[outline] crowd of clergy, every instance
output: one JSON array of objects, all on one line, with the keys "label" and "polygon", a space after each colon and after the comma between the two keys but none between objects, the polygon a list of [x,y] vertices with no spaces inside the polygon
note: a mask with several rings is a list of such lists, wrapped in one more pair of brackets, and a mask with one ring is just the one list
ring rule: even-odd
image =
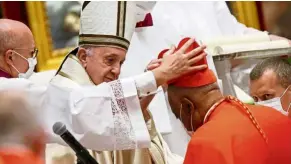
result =
[{"label": "crowd of clergy", "polygon": [[[38,50],[32,33],[28,26],[18,21],[7,19],[0,19],[0,164],[61,164],[90,163],[82,160],[76,153],[53,129],[56,122],[63,124],[76,140],[87,149],[91,156],[100,164],[281,164],[291,164],[291,65],[286,56],[276,55],[277,50],[290,50],[291,41],[285,38],[247,27],[236,20],[224,1],[163,2],[145,1],[84,1],[82,5],[78,46],[68,53],[57,70],[34,72],[37,62]],[[260,58],[247,60],[243,59],[232,60],[231,54],[244,54],[244,52],[259,54]],[[217,61],[220,56],[229,57]],[[263,56],[272,52],[273,56]]]}]

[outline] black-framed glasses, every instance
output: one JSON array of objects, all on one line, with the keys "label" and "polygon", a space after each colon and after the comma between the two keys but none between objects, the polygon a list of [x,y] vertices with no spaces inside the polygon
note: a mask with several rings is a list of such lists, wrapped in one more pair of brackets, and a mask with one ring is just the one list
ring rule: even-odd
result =
[{"label": "black-framed glasses", "polygon": [[[37,57],[38,53],[38,49],[37,48],[33,48],[33,51],[31,52],[33,60],[34,59]],[[15,48],[12,50],[30,50],[32,49],[24,48]]]}]

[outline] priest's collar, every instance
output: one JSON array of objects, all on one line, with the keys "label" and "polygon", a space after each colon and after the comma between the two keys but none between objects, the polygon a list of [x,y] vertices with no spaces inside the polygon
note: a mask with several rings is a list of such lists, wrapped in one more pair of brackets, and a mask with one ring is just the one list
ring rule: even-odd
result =
[{"label": "priest's collar", "polygon": [[77,53],[79,49],[79,47],[74,48],[71,52],[70,52],[67,54],[61,65],[57,71],[56,73],[57,75],[59,71],[60,73],[60,69],[61,70],[63,65],[69,56],[72,55],[76,57],[77,57]]},{"label": "priest's collar", "polygon": [[0,77],[8,78],[12,78],[12,76],[6,72],[1,69],[0,70]]},{"label": "priest's collar", "polygon": [[56,74],[65,78],[67,78],[81,85],[94,85],[94,84],[84,68],[81,63],[77,56],[77,53],[79,49],[78,47],[68,53],[63,61]]}]

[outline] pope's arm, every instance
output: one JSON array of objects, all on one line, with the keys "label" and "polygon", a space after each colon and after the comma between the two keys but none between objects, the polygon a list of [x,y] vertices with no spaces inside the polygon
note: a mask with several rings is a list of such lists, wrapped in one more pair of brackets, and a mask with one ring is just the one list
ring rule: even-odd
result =
[{"label": "pope's arm", "polygon": [[45,85],[39,85],[29,80],[21,78],[0,78],[0,91],[3,90],[19,90],[24,91],[27,95],[27,99],[30,103],[30,104],[34,106],[37,111],[40,107],[44,99],[44,96],[47,89],[47,86]]},{"label": "pope's arm", "polygon": [[[155,93],[157,89],[158,82],[155,78],[154,73],[150,71],[134,77],[117,80],[109,83],[105,83],[95,86],[85,86],[74,88],[68,92],[62,88],[52,85],[49,88],[47,92],[46,110],[48,118],[46,124],[49,131],[51,142],[63,143],[58,136],[53,135],[51,128],[55,122],[60,121],[66,124],[68,128],[81,143],[87,148],[95,150],[106,150],[139,148],[149,147],[150,141],[150,137],[147,130],[143,116],[139,99]],[[120,137],[123,142],[128,142],[131,140],[136,144],[123,144],[117,141],[116,137],[118,130],[121,134],[124,130],[124,135]],[[116,115],[121,111],[117,111],[120,110],[126,115],[121,118],[127,121],[126,123],[122,122],[116,124]],[[133,135],[129,134],[133,131]],[[67,101],[69,103],[62,103]]]}]

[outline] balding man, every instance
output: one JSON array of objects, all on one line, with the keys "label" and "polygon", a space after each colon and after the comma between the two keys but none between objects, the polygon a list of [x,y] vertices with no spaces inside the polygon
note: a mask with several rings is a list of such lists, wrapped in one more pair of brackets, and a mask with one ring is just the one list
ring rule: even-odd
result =
[{"label": "balding man", "polygon": [[282,113],[282,114],[291,116],[289,112],[291,105],[291,64],[287,60],[280,58],[274,57],[276,58],[269,58],[264,60],[256,65],[253,69],[250,74],[250,93],[254,100],[259,104],[272,107],[276,109]]},{"label": "balding man", "polygon": [[35,47],[34,39],[32,33],[28,27],[24,24],[18,21],[11,20],[7,19],[0,19],[0,54],[1,52],[0,59],[0,77],[11,78],[18,78],[16,77],[25,78],[29,78],[33,73],[33,71],[37,62],[36,58],[38,51]]},{"label": "balding man", "polygon": [[0,136],[0,163],[3,164],[43,164],[44,162],[42,158],[43,156],[45,146],[45,138],[42,127],[35,116],[33,107],[29,105],[25,98],[25,94],[20,92],[12,91],[0,91],[0,127],[1,131]]}]

